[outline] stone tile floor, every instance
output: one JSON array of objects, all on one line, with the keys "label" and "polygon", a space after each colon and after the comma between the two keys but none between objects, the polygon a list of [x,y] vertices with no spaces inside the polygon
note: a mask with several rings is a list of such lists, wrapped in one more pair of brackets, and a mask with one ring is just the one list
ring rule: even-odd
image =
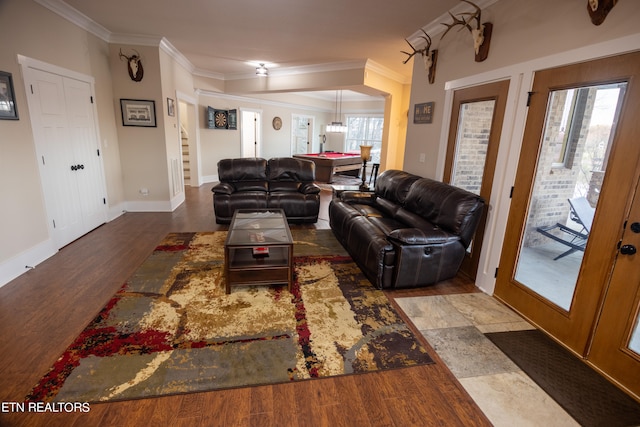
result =
[{"label": "stone tile floor", "polygon": [[496,427],[507,426],[579,426],[577,422],[525,374],[486,337],[483,333],[530,329],[534,328],[510,309],[490,296],[480,293],[467,294],[396,298],[398,304],[424,336],[482,410]]}]

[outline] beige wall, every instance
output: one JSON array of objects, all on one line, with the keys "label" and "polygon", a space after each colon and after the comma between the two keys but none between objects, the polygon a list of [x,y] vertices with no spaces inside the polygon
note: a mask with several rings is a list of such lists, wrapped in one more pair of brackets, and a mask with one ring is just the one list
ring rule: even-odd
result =
[{"label": "beige wall", "polygon": [[[484,73],[558,53],[639,32],[640,4],[636,1],[619,2],[602,25],[596,26],[592,24],[587,13],[585,0],[541,0],[534,2],[527,0],[501,0],[482,12],[483,20],[494,24],[488,59],[480,63],[474,62],[473,47],[468,31],[451,31],[435,46],[439,51],[435,84],[428,84],[427,76],[421,61],[414,61],[414,74],[411,93],[411,107],[417,103],[435,101],[435,110],[433,124],[413,124],[413,114],[410,110],[404,165],[405,170],[425,176],[436,177],[443,119],[448,119],[449,112],[443,110],[445,103],[445,83],[451,81]],[[421,152],[425,154],[425,163],[419,161]],[[440,39],[440,35],[434,35],[433,39]]]},{"label": "beige wall", "polygon": [[1,0],[0,5],[0,36],[4,42],[0,44],[0,70],[12,73],[16,95],[16,99],[20,120],[16,121],[0,120],[0,197],[4,208],[0,210],[0,235],[3,243],[0,247],[0,266],[13,263],[24,268],[21,257],[27,251],[35,247],[44,247],[31,256],[31,261],[37,262],[50,255],[51,248],[44,248],[49,240],[47,221],[41,185],[23,79],[18,61],[18,54],[96,78],[95,91],[107,188],[108,200],[111,205],[118,205],[123,199],[118,142],[115,129],[111,90],[108,48],[106,43],[31,1],[15,0]]}]

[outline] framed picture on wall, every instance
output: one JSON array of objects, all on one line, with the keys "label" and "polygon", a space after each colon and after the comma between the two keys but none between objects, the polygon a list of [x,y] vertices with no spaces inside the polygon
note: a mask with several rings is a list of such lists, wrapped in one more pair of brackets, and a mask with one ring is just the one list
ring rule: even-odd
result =
[{"label": "framed picture on wall", "polygon": [[175,101],[171,98],[167,98],[167,105],[168,115],[173,117],[174,115],[175,117]]},{"label": "framed picture on wall", "polygon": [[155,100],[144,100],[122,99],[120,100],[121,106],[123,126],[154,127],[156,127]]},{"label": "framed picture on wall", "polygon": [[0,119],[9,120],[18,120],[18,115],[15,100],[15,96],[12,78],[12,74],[4,71],[0,71]]}]

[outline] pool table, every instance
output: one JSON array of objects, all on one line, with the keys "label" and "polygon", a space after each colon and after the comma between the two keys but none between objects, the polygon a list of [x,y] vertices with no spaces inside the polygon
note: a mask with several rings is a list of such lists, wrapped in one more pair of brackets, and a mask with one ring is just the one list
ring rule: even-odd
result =
[{"label": "pool table", "polygon": [[359,152],[346,153],[338,152],[325,152],[323,153],[297,154],[292,157],[305,159],[313,161],[316,166],[316,181],[321,182],[331,183],[333,175],[337,173],[347,172],[357,177],[359,171],[362,167],[362,160]]}]

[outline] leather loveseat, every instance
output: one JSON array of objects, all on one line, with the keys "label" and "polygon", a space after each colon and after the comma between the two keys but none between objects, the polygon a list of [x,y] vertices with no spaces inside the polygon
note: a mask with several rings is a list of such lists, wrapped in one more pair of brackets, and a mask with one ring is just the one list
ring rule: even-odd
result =
[{"label": "leather loveseat", "polygon": [[448,184],[396,170],[387,170],[378,177],[374,192],[344,192],[330,203],[329,209],[330,225],[335,235],[374,286],[381,289],[406,288],[425,286],[456,276],[484,210],[484,201],[479,196]]},{"label": "leather loveseat", "polygon": [[288,221],[294,223],[308,222],[313,223],[317,222],[320,203],[320,187],[314,184],[315,174],[315,165],[312,161],[287,157],[266,160],[262,158],[249,158],[223,159],[218,162],[218,169],[219,183],[212,188],[215,219],[218,224],[230,224],[235,209],[250,209],[279,208],[283,209]]}]

